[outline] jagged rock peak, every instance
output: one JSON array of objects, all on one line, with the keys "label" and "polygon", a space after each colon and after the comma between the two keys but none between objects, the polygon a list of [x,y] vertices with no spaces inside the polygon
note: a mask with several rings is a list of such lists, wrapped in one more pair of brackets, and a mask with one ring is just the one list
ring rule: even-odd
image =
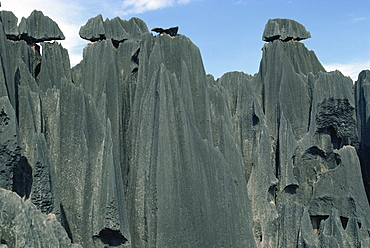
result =
[{"label": "jagged rock peak", "polygon": [[38,42],[57,40],[64,40],[65,38],[57,23],[47,16],[46,16],[40,11],[34,10],[28,18],[22,18],[22,19],[19,25],[19,29],[20,39],[33,43]]},{"label": "jagged rock peak", "polygon": [[102,40],[106,38],[105,36],[105,32],[103,23],[103,19],[101,14],[100,14],[95,17],[89,19],[85,25],[80,28],[79,34],[81,38],[94,42],[98,40]]},{"label": "jagged rock peak", "polygon": [[6,11],[4,10],[0,12],[0,20],[2,23],[4,27],[4,31],[8,39],[14,40],[18,40],[19,36],[18,25],[17,26],[18,20],[18,18],[10,11]]},{"label": "jagged rock peak", "polygon": [[107,18],[104,22],[101,13],[95,17],[89,19],[85,25],[80,28],[79,34],[81,38],[94,42],[101,40],[110,39],[115,43],[118,42],[122,42],[129,39],[134,40],[140,40],[141,34],[149,32],[147,27],[145,23],[141,19],[137,18],[132,18],[129,20],[123,20],[118,17],[114,18],[111,20]]},{"label": "jagged rock peak", "polygon": [[286,41],[294,40],[298,41],[309,38],[311,37],[310,32],[307,31],[305,27],[301,24],[293,20],[276,18],[277,19],[269,19],[265,27],[263,35],[263,40],[268,42],[279,39],[279,40]]},{"label": "jagged rock peak", "polygon": [[177,25],[176,27],[172,27],[167,29],[159,28],[154,28],[150,31],[153,31],[159,33],[160,35],[164,34],[168,34],[170,36],[176,36],[178,32],[179,27]]}]

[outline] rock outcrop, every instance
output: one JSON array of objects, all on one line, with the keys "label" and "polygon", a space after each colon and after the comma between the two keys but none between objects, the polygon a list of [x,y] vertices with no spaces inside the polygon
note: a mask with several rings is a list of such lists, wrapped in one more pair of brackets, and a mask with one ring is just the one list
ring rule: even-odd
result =
[{"label": "rock outcrop", "polygon": [[253,76],[238,72],[229,72],[216,80],[205,72],[198,47],[182,34],[153,36],[143,21],[134,17],[128,21],[117,18],[104,20],[100,14],[89,20],[80,30],[80,36],[93,42],[85,47],[82,61],[71,70],[67,51],[58,43],[42,42],[62,38],[55,23],[36,11],[17,28],[16,17],[10,12],[0,12],[0,175],[0,243],[9,247],[50,247],[59,245],[63,247],[370,247],[370,211],[366,189],[369,193],[368,119],[367,104],[369,71],[362,72],[354,88],[352,80],[338,72],[326,72],[314,53],[298,41],[311,36],[299,22],[283,19],[268,20],[263,37],[265,41],[259,72]]},{"label": "rock outcrop", "polygon": [[129,20],[123,20],[117,17],[111,20],[107,18],[104,22],[101,14],[96,17],[89,19],[85,25],[81,27],[79,33],[81,38],[94,42],[108,39],[112,41],[113,45],[118,49],[119,44],[127,40],[136,41],[140,41],[143,33],[149,32],[147,27],[145,23],[141,20],[137,18],[132,18]]},{"label": "rock outcrop", "polygon": [[270,19],[267,23],[264,30],[263,35],[263,40],[266,41],[271,41],[279,39],[280,40],[285,41],[294,40],[298,41],[309,38],[311,37],[310,32],[307,31],[303,25],[293,20],[276,18],[277,19]]},{"label": "rock outcrop", "polygon": [[27,19],[23,18],[22,19],[19,25],[19,32],[20,38],[28,42],[39,42],[57,40],[64,40],[65,38],[63,34],[56,23],[48,17],[46,16],[40,11],[35,10],[31,14]]},{"label": "rock outcrop", "polygon": [[19,36],[18,23],[18,18],[10,11],[1,11],[0,14],[0,20],[4,26],[4,31],[8,39],[13,40],[18,40]]}]

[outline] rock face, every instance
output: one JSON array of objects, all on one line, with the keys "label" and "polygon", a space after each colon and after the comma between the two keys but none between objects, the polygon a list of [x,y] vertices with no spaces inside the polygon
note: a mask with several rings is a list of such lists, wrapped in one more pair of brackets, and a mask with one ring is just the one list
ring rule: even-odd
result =
[{"label": "rock face", "polygon": [[[1,12],[0,35],[0,185],[0,232],[1,244],[10,247],[70,246],[97,247],[370,247],[370,210],[366,193],[369,178],[367,92],[369,71],[361,72],[354,91],[352,81],[338,71],[326,72],[314,54],[298,41],[310,36],[302,25],[292,20],[278,19],[269,20],[264,33],[265,44],[259,72],[253,76],[238,72],[228,72],[217,80],[205,73],[199,49],[184,35],[152,35],[143,21],[136,18],[125,21],[118,18],[103,20],[101,14],[91,19],[80,29],[80,36],[93,42],[85,47],[82,62],[71,69],[67,51],[58,43],[45,43],[35,34],[15,40],[17,27],[21,34],[31,33],[27,25],[14,27],[14,16],[9,12]],[[35,12],[28,19],[33,20],[41,13]],[[41,43],[43,51],[41,56],[36,41]],[[51,23],[47,33],[54,33]],[[49,40],[59,35],[47,35]],[[33,30],[45,28],[36,26]]]},{"label": "rock face", "polygon": [[279,39],[280,40],[284,41],[295,40],[297,41],[309,38],[311,37],[310,33],[307,31],[303,25],[293,20],[287,19],[282,19],[279,18],[275,19],[270,19],[267,23],[265,27],[265,29],[263,33],[263,40],[266,41],[271,41]]},{"label": "rock face", "polygon": [[360,144],[358,150],[359,158],[361,162],[365,188],[367,193],[368,199],[370,199],[370,111],[369,113],[370,101],[369,97],[370,95],[370,71],[366,70],[361,72],[355,84],[355,96],[356,106],[357,126]]},{"label": "rock face", "polygon": [[23,18],[22,19],[19,25],[19,32],[20,38],[29,42],[37,42],[57,40],[64,40],[65,38],[63,34],[56,23],[48,17],[46,16],[40,11],[35,10],[31,14],[27,19]]},{"label": "rock face", "polygon": [[76,244],[72,244],[65,231],[56,218],[54,214],[46,215],[40,212],[30,200],[21,199],[16,193],[4,189],[0,189],[0,199],[2,199],[0,207],[0,227],[1,235],[0,237],[2,246],[9,247],[73,247],[77,248],[82,246]]},{"label": "rock face", "polygon": [[123,42],[126,40],[134,40],[138,41],[141,40],[141,33],[147,33],[148,31],[146,24],[141,20],[137,18],[131,18],[128,22],[127,20],[123,20],[117,17],[111,20],[107,18],[104,22],[101,14],[96,17],[89,19],[85,25],[81,27],[79,33],[81,38],[94,42],[107,39],[111,40],[116,48],[118,47],[119,43]]},{"label": "rock face", "polygon": [[13,40],[17,40],[19,37],[19,32],[17,22],[18,24],[18,19],[12,12],[8,11],[0,11],[0,20],[4,26],[4,31],[8,39]]}]

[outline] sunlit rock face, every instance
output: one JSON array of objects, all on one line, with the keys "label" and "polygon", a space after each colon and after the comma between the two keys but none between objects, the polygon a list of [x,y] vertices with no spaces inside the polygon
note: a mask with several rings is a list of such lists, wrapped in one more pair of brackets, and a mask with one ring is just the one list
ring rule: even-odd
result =
[{"label": "sunlit rock face", "polygon": [[46,42],[65,38],[56,23],[36,10],[17,26],[17,19],[11,12],[1,11],[0,16],[0,186],[0,232],[1,244],[10,247],[47,247],[50,243],[65,247],[334,247],[369,247],[369,207],[366,191],[369,179],[367,104],[369,71],[362,72],[354,87],[353,82],[338,71],[326,72],[314,53],[300,41],[311,36],[299,22],[286,19],[269,19],[263,34],[264,46],[259,72],[253,76],[238,72],[230,72],[217,79],[205,73],[199,49],[185,35],[164,31],[153,35],[142,20],[134,18],[127,21],[117,18],[104,20],[101,15],[91,18],[80,30],[80,36],[92,42],[85,47],[82,62],[70,69],[68,53],[58,42]]}]

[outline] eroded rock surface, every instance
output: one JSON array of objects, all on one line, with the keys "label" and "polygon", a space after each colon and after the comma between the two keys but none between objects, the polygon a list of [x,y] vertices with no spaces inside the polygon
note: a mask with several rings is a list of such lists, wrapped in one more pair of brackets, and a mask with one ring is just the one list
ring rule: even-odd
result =
[{"label": "eroded rock surface", "polygon": [[[228,72],[218,79],[206,74],[198,47],[182,34],[152,35],[143,21],[134,17],[128,21],[117,18],[104,20],[101,14],[89,20],[80,30],[80,36],[93,42],[84,48],[83,60],[71,69],[67,51],[59,44],[42,42],[62,38],[55,23],[36,10],[17,27],[16,17],[10,12],[0,12],[0,176],[0,245],[36,247],[74,247],[184,247],[370,247],[370,210],[366,193],[369,189],[368,97],[369,71],[362,72],[354,88],[352,80],[338,72],[326,72],[314,53],[298,40],[311,37],[302,24],[286,19],[273,19],[268,21],[263,35],[265,43],[259,72],[253,76],[240,72]],[[34,26],[38,21],[46,25]]]},{"label": "eroded rock surface", "polygon": [[271,41],[279,39],[280,40],[285,41],[294,40],[298,41],[309,38],[312,36],[310,34],[303,25],[293,20],[276,18],[277,19],[272,19],[268,20],[263,33],[263,40],[266,41]]},{"label": "eroded rock surface", "polygon": [[10,247],[72,247],[77,248],[82,246],[70,243],[71,241],[66,234],[64,229],[57,220],[54,214],[45,215],[38,209],[35,206],[30,200],[26,200],[10,190],[0,189],[0,198],[1,202],[0,209],[0,234],[1,244]]},{"label": "eroded rock surface", "polygon": [[29,42],[38,42],[56,40],[64,40],[65,38],[58,25],[52,20],[46,16],[40,11],[34,10],[28,18],[22,18],[22,19],[19,25],[19,32],[20,38]]},{"label": "eroded rock surface", "polygon": [[149,32],[147,27],[145,23],[141,20],[137,18],[132,18],[129,20],[123,20],[117,17],[111,20],[107,18],[104,22],[102,15],[98,15],[95,17],[89,19],[85,25],[81,27],[79,33],[81,38],[94,42],[108,39],[111,40],[116,49],[119,45],[119,44],[127,40],[133,40],[137,41],[141,39],[141,35]]}]

